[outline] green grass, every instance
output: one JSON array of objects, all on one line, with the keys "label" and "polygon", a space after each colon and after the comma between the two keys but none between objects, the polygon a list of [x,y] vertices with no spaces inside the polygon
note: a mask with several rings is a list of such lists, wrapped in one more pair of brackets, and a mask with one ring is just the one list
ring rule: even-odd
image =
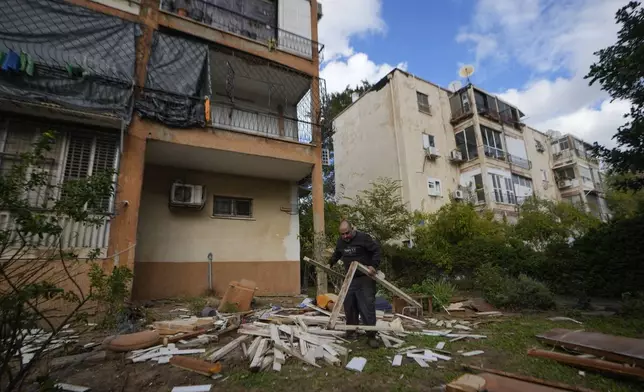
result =
[{"label": "green grass", "polygon": [[[614,317],[590,317],[577,319],[584,322],[583,326],[568,322],[550,322],[543,314],[511,317],[477,327],[476,333],[488,335],[488,339],[478,340],[463,340],[446,344],[445,349],[452,353],[453,360],[430,363],[430,368],[421,368],[414,362],[403,362],[403,367],[391,367],[391,360],[396,350],[383,348],[375,350],[368,348],[364,340],[345,346],[353,350],[348,357],[361,356],[367,358],[367,365],[362,373],[356,373],[340,367],[332,367],[323,364],[318,370],[291,357],[280,373],[269,372],[249,373],[246,368],[231,370],[227,374],[231,377],[223,383],[229,390],[322,391],[412,391],[427,390],[449,382],[465,372],[462,368],[464,364],[484,367],[582,386],[601,391],[619,392],[644,390],[644,383],[612,378],[587,371],[585,376],[580,376],[577,369],[546,359],[528,357],[526,353],[529,348],[547,348],[536,340],[535,335],[553,328],[584,329],[631,337],[642,337],[644,333],[644,321]],[[406,344],[424,348],[433,348],[438,342],[448,340],[437,337],[410,337],[406,338]],[[456,353],[460,350],[485,350],[483,355],[466,358]]]}]

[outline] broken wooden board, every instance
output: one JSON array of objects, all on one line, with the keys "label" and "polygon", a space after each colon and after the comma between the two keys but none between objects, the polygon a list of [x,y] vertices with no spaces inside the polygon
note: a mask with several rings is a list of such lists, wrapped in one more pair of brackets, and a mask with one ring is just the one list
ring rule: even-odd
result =
[{"label": "broken wooden board", "polygon": [[532,349],[527,352],[529,356],[551,359],[561,363],[593,370],[600,372],[617,374],[618,375],[635,377],[640,379],[644,379],[644,369],[636,367],[625,366],[625,365],[603,360],[588,358],[582,358],[575,356],[556,352],[534,349]]},{"label": "broken wooden board", "polygon": [[360,264],[354,260],[351,264],[346,275],[340,291],[338,295],[338,303],[334,307],[327,325],[328,329],[334,329],[336,325],[344,300],[348,292],[349,287],[352,281],[356,271]]},{"label": "broken wooden board", "polygon": [[169,361],[170,364],[176,367],[186,370],[192,371],[196,373],[201,374],[208,377],[221,371],[222,367],[219,362],[213,363],[194,358],[177,356],[172,356]]},{"label": "broken wooden board", "polygon": [[208,317],[204,318],[192,317],[194,318],[182,319],[177,319],[162,321],[157,321],[153,323],[153,327],[157,330],[171,330],[179,332],[192,332],[199,329],[207,329],[207,327],[213,325],[213,317]]},{"label": "broken wooden board", "polygon": [[217,361],[225,356],[241,345],[244,342],[250,338],[248,335],[242,335],[229,343],[217,351],[208,358],[211,361]]},{"label": "broken wooden board", "polygon": [[482,373],[477,375],[466,374],[453,381],[446,386],[446,392],[475,392],[484,391],[495,392],[510,391],[533,392],[555,392],[566,391],[563,389],[555,388],[548,386],[537,384],[515,379],[500,376],[488,373]]},{"label": "broken wooden board", "polygon": [[339,277],[343,277],[343,275],[339,272],[334,270],[330,267],[329,266],[316,261],[305,256],[303,259],[307,262],[315,266],[332,275],[338,276]]},{"label": "broken wooden board", "polygon": [[644,340],[611,335],[594,332],[576,331],[556,328],[542,334],[536,335],[537,339],[549,344],[593,355],[614,361],[644,367]]},{"label": "broken wooden board", "polygon": [[465,368],[472,371],[488,373],[524,381],[532,383],[539,384],[562,389],[567,391],[582,392],[596,392],[593,390],[588,388],[566,384],[561,382],[546,380],[530,376],[526,376],[519,374],[506,372],[498,370],[467,365],[464,365],[464,369]]},{"label": "broken wooden board", "polygon": [[377,274],[373,276],[370,275],[368,267],[358,263],[357,267],[359,271],[370,277],[398,296],[406,301],[410,304],[418,308],[422,309],[422,305],[415,300],[410,296],[382,277]]}]

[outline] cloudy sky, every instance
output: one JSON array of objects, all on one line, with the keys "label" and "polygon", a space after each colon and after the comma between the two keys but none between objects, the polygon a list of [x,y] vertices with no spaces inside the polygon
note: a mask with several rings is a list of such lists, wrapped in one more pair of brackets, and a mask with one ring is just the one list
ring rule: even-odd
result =
[{"label": "cloudy sky", "polygon": [[339,91],[364,79],[374,82],[396,66],[445,87],[458,78],[457,69],[464,64],[473,64],[476,69],[472,82],[516,105],[526,114],[525,122],[543,131],[553,129],[574,134],[586,140],[612,145],[611,137],[625,120],[621,116],[629,110],[626,102],[613,102],[597,85],[590,87],[584,78],[595,59],[594,52],[615,42],[618,28],[614,20],[615,13],[628,0],[319,0],[323,5],[324,16],[319,25],[320,42],[325,44],[325,61],[322,65],[321,77],[326,78],[328,91]]}]

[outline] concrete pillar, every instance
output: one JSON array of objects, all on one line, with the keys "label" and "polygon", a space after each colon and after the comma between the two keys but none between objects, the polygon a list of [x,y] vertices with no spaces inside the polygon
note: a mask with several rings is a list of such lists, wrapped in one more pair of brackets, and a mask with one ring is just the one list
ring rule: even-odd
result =
[{"label": "concrete pillar", "polygon": [[[322,140],[321,129],[319,125],[314,125],[320,123],[320,82],[316,74],[312,80],[311,86],[312,108],[312,138],[315,145],[315,163],[312,169],[312,202],[313,218],[314,240],[314,259],[324,263],[324,250],[326,243],[324,213],[324,183],[322,165]],[[310,0],[311,24],[312,58],[316,70],[319,70],[318,40],[317,11],[317,0]],[[326,273],[317,269],[317,282],[316,286],[318,295],[328,292],[328,283]]]}]

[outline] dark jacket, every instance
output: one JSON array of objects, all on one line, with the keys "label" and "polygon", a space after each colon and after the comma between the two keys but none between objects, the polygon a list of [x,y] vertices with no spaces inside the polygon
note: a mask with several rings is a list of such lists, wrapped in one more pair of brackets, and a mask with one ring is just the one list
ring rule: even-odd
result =
[{"label": "dark jacket", "polygon": [[[346,272],[347,272],[351,262],[357,261],[366,266],[371,266],[377,269],[381,260],[381,253],[379,244],[369,235],[363,232],[356,231],[356,235],[349,242],[345,242],[342,238],[338,238],[335,251],[332,256],[330,263],[332,267],[342,258]],[[364,275],[360,272],[356,271],[357,276]]]}]

